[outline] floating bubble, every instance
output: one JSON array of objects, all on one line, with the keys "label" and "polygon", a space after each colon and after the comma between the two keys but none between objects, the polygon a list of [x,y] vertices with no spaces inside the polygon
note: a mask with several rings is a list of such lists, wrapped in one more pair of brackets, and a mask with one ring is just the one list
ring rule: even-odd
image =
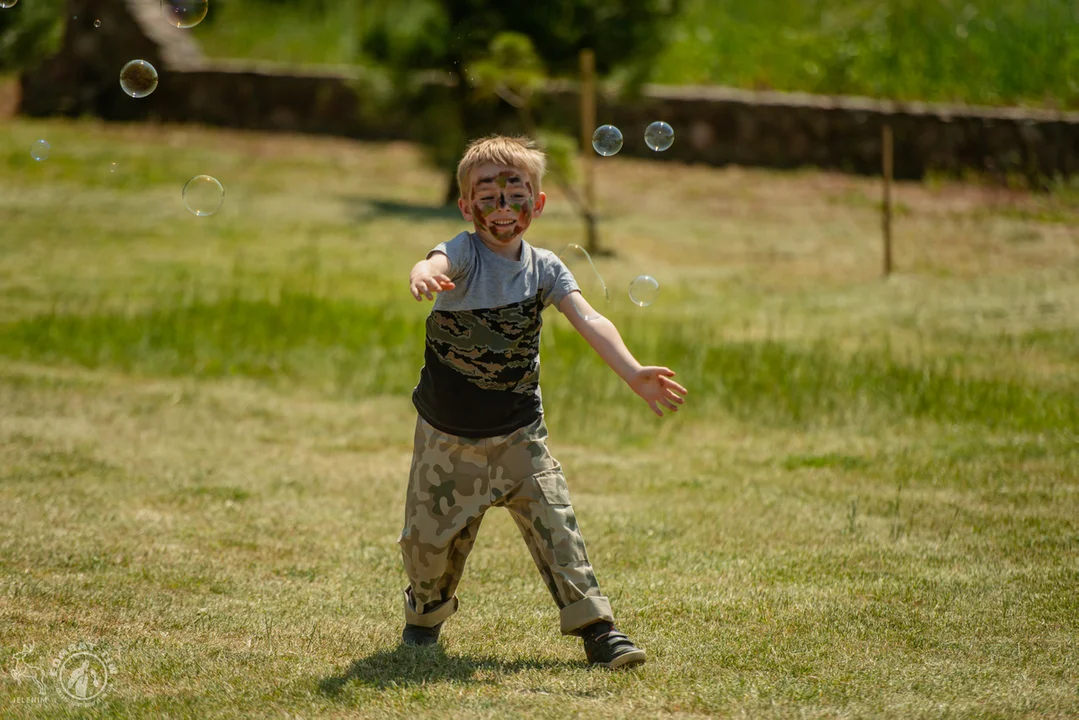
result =
[{"label": "floating bubble", "polygon": [[49,156],[51,150],[51,146],[47,141],[40,139],[32,143],[30,153],[34,160],[40,162],[46,160]]},{"label": "floating bubble", "polygon": [[184,203],[188,210],[197,216],[209,216],[217,212],[223,203],[224,195],[223,185],[216,179],[207,175],[199,175],[190,179],[185,185],[182,192]]},{"label": "floating bubble", "polygon": [[644,137],[647,145],[654,151],[665,151],[673,144],[674,136],[673,128],[665,122],[659,121],[650,124],[646,129]]},{"label": "floating bubble", "polygon": [[100,19],[96,19],[94,22],[94,27],[96,28],[100,28],[102,23],[101,23]]},{"label": "floating bubble", "polygon": [[586,320],[594,320],[602,317],[602,313],[607,309],[609,302],[609,294],[606,286],[587,251],[577,244],[569,244],[559,253],[559,257],[573,275],[584,298],[595,312],[591,313],[583,313],[578,309],[579,316]]},{"label": "floating bubble", "polygon": [[593,135],[592,142],[594,148],[597,153],[603,156],[611,156],[619,152],[623,145],[623,137],[621,131],[616,127],[612,125],[603,125],[596,130]]},{"label": "floating bubble", "polygon": [[158,74],[155,68],[145,60],[137,59],[129,62],[123,67],[120,76],[120,84],[125,93],[134,98],[143,98],[153,93],[158,84]]},{"label": "floating bubble", "polygon": [[112,173],[116,173],[118,169],[118,163],[114,162],[112,162],[109,167],[109,172]]},{"label": "floating bubble", "polygon": [[655,302],[659,292],[659,284],[653,277],[646,275],[641,275],[636,278],[630,283],[629,290],[630,299],[637,305],[641,307],[646,307]]},{"label": "floating bubble", "polygon": [[0,8],[4,9],[13,7],[17,4],[18,0],[0,0]]},{"label": "floating bubble", "polygon": [[163,14],[168,22],[175,27],[183,29],[191,28],[197,25],[206,17],[208,9],[208,0],[161,0],[161,7]]}]

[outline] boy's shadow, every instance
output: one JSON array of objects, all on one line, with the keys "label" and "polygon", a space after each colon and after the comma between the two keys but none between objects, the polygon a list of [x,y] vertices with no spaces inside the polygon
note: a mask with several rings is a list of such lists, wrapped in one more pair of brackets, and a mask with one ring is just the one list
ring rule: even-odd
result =
[{"label": "boy's shadow", "polygon": [[442,680],[470,681],[479,669],[494,669],[510,673],[528,669],[581,669],[586,663],[554,660],[516,660],[507,662],[491,656],[448,656],[441,645],[418,647],[400,645],[391,651],[384,650],[354,661],[348,669],[341,674],[321,679],[318,686],[322,693],[332,697],[338,695],[347,684],[354,681],[366,686],[380,689],[420,684],[426,682]]}]

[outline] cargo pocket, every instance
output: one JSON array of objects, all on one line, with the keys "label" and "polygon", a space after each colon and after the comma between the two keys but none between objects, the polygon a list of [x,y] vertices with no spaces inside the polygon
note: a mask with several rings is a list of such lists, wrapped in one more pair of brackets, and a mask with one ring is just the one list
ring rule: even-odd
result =
[{"label": "cargo pocket", "polygon": [[560,467],[537,473],[534,477],[539,489],[549,505],[569,505],[570,501],[568,487]]},{"label": "cargo pocket", "polygon": [[543,505],[533,520],[534,528],[539,536],[546,544],[546,549],[553,557],[555,564],[560,566],[580,564],[588,561],[584,544],[571,503],[567,484],[560,467],[535,474],[534,479],[544,500]]}]

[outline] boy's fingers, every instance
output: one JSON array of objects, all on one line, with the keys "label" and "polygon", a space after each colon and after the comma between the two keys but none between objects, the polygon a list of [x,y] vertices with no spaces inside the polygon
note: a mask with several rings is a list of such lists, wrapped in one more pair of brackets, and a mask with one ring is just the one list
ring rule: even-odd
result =
[{"label": "boy's fingers", "polygon": [[666,387],[672,388],[678,391],[684,395],[689,393],[686,389],[678,383],[674,381],[667,378],[663,378]]}]

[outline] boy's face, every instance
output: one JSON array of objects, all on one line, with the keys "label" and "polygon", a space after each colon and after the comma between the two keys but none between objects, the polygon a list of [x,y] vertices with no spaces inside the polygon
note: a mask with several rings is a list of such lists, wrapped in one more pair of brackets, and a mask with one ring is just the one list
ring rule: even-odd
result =
[{"label": "boy's face", "polygon": [[546,198],[544,193],[536,194],[530,177],[525,171],[509,166],[492,163],[476,166],[470,173],[468,195],[459,199],[459,207],[465,220],[473,222],[477,233],[482,239],[497,246],[507,246],[523,235],[530,225],[533,219],[542,213]]}]

